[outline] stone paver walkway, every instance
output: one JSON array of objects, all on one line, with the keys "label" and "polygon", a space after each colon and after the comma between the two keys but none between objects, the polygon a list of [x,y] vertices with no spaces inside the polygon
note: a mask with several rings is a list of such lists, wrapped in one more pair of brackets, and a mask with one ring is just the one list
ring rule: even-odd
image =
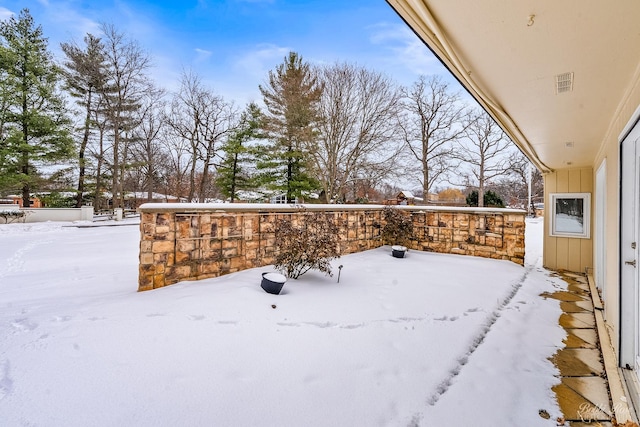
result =
[{"label": "stone paver walkway", "polygon": [[552,359],[560,371],[561,383],[553,388],[565,420],[559,420],[558,425],[567,425],[572,427],[595,426],[609,427],[616,425],[602,354],[600,347],[593,304],[588,280],[585,276],[567,272],[557,273],[568,285],[566,291],[561,291],[546,296],[559,300],[563,311],[558,323],[568,332],[564,341],[565,347],[557,352]]}]

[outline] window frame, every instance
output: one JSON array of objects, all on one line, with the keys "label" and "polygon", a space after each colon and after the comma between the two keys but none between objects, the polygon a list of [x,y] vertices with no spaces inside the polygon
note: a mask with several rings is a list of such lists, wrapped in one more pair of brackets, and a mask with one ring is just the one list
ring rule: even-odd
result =
[{"label": "window frame", "polygon": [[[549,229],[549,235],[553,237],[564,237],[588,239],[590,238],[591,221],[591,193],[550,193],[551,215]],[[582,199],[582,232],[576,232],[568,230],[558,230],[557,209],[557,201],[563,199]]]}]

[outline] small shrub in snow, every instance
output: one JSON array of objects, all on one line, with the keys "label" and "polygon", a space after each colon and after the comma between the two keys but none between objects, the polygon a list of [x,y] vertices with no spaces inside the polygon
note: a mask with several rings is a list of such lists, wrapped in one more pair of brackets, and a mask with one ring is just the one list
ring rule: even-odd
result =
[{"label": "small shrub in snow", "polygon": [[330,261],[339,257],[339,230],[337,225],[328,214],[317,212],[303,212],[300,216],[301,220],[296,225],[290,219],[277,219],[275,229],[276,245],[278,253],[275,259],[275,267],[289,278],[296,279],[311,269],[315,269],[325,273],[331,277],[332,273]]},{"label": "small shrub in snow", "polygon": [[[493,207],[504,208],[505,206],[503,201],[501,197],[496,193],[490,190],[484,193],[483,201],[485,207]],[[473,190],[466,198],[467,205],[472,206],[478,206],[478,201],[479,197],[478,192],[479,191]]]},{"label": "small shrub in snow", "polygon": [[9,210],[0,210],[0,218],[2,218],[6,224],[18,221],[25,218],[27,214],[27,212],[21,210],[15,209],[11,209]]},{"label": "small shrub in snow", "polygon": [[384,243],[394,245],[399,245],[408,246],[413,235],[413,224],[411,214],[390,206],[388,206],[383,209],[383,218],[384,224],[381,230],[381,237]]}]

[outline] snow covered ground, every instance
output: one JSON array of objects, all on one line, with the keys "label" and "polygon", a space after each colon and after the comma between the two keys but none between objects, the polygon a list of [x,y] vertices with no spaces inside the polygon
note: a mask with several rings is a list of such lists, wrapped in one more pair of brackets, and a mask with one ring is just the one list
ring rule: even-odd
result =
[{"label": "snow covered ground", "polygon": [[[285,284],[282,295],[268,295],[259,286],[262,272],[274,270],[268,266],[199,282],[187,282],[143,293],[137,293],[138,226],[76,228],[64,223],[0,225],[0,426],[248,426],[553,426],[560,412],[550,387],[559,382],[555,367],[547,360],[562,344],[564,333],[557,321],[560,314],[559,302],[538,296],[565,286],[541,268],[542,218],[527,223],[527,264],[524,268],[507,261],[410,251],[404,259],[393,258],[388,247],[345,256],[332,264],[344,266],[339,279],[312,272]],[[552,415],[548,421],[537,415],[542,408]]]}]

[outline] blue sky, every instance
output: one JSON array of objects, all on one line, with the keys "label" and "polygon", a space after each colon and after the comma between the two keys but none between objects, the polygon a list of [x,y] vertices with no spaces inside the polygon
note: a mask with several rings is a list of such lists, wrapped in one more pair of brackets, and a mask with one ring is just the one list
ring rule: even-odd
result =
[{"label": "blue sky", "polygon": [[[56,58],[61,58],[60,42],[76,41],[80,43],[87,32],[99,35],[100,23],[109,23],[139,42],[153,60],[152,76],[159,85],[169,90],[177,89],[182,69],[191,69],[200,75],[204,81],[218,93],[240,105],[260,100],[258,85],[265,81],[268,72],[281,62],[290,50],[296,51],[307,61],[318,64],[348,61],[386,74],[402,84],[409,85],[421,74],[449,75],[439,62],[408,28],[384,0],[179,0],[173,1],[129,0],[0,0],[0,20],[27,7],[37,24],[41,25]],[[447,77],[454,87],[458,87],[451,78]]]}]

